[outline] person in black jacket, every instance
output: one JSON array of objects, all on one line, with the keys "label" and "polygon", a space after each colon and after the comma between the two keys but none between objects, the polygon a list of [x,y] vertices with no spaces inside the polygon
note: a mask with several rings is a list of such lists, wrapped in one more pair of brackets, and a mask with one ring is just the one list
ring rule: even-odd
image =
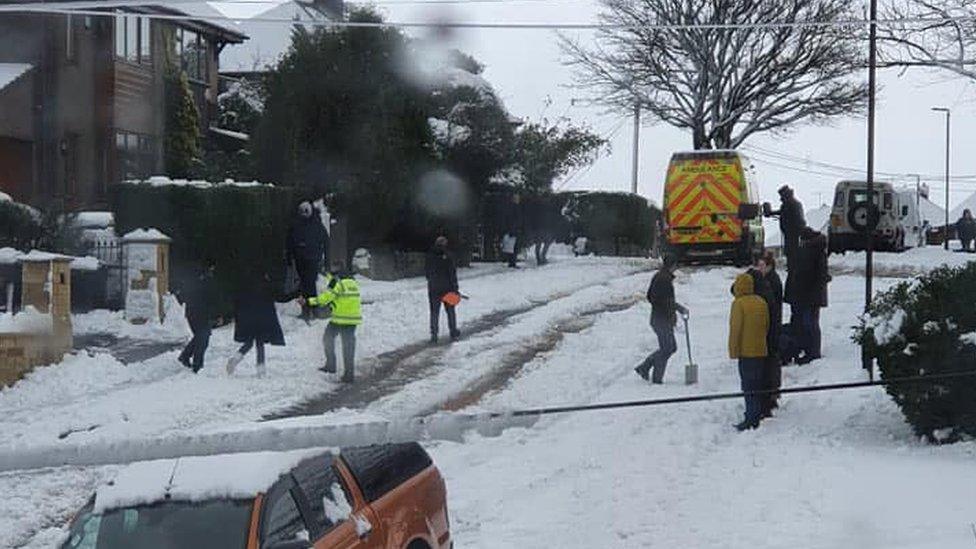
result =
[{"label": "person in black jacket", "polygon": [[[662,384],[668,360],[677,350],[677,345],[674,334],[674,328],[677,318],[677,313],[687,314],[687,309],[676,302],[673,282],[678,260],[673,256],[665,256],[662,266],[652,279],[647,292],[647,298],[652,307],[650,324],[658,339],[659,348],[635,368],[635,372],[645,380],[651,379],[654,384]],[[648,375],[653,367],[653,374]]]},{"label": "person in black jacket", "polygon": [[966,208],[955,226],[961,245],[961,250],[967,252],[972,251],[971,245],[976,235],[976,223],[970,210]]},{"label": "person in black jacket", "polygon": [[235,319],[234,340],[243,344],[240,348],[228,361],[226,368],[228,374],[233,374],[237,366],[252,347],[257,347],[257,357],[256,372],[259,378],[265,376],[265,344],[283,346],[285,342],[277,315],[272,285],[269,276],[265,273],[251,275],[234,297]]},{"label": "person in black jacket", "polygon": [[447,316],[451,340],[456,340],[461,336],[457,326],[455,307],[442,301],[445,295],[451,292],[459,292],[456,263],[454,256],[448,250],[448,239],[443,236],[438,236],[433,247],[426,257],[425,272],[428,285],[429,311],[430,315],[430,340],[433,344],[438,341],[440,309],[443,303]]},{"label": "person in black jacket", "polygon": [[[770,325],[767,338],[767,345],[769,353],[764,370],[764,389],[772,391],[781,388],[781,358],[778,351],[782,328],[782,309],[784,294],[782,282],[776,270],[776,259],[772,251],[766,251],[757,264],[758,270],[762,273],[763,287],[765,292],[763,296],[767,303],[769,309]],[[778,393],[769,393],[763,399],[762,414],[765,418],[772,414],[772,410],[778,407]]]},{"label": "person in black jacket", "polygon": [[211,333],[211,308],[213,269],[212,265],[201,266],[195,268],[194,276],[186,282],[180,294],[184,304],[186,317],[193,336],[179,356],[179,362],[196,373],[204,367],[204,357],[209,344],[209,340]]},{"label": "person in black jacket", "polygon": [[783,252],[787,259],[787,270],[791,271],[793,267],[793,262],[799,247],[800,233],[806,225],[802,204],[795,197],[794,191],[788,186],[784,185],[778,191],[781,201],[781,209],[775,212],[767,209],[766,216],[779,216],[779,224],[781,233]]},{"label": "person in black jacket", "polygon": [[302,316],[306,321],[310,319],[311,309],[307,304],[308,299],[317,295],[316,283],[319,273],[327,258],[329,236],[316,209],[307,200],[299,204],[299,215],[290,228],[288,233],[286,251],[288,264],[294,263],[300,282],[300,291],[302,298]]},{"label": "person in black jacket", "polygon": [[797,360],[797,364],[806,364],[821,357],[821,334],[819,324],[820,309],[827,306],[827,286],[831,278],[828,271],[826,237],[821,233],[810,228],[805,228],[801,236],[801,243],[797,253],[795,272],[789,273],[785,298],[791,306],[791,328],[798,341],[799,348],[803,355]]}]

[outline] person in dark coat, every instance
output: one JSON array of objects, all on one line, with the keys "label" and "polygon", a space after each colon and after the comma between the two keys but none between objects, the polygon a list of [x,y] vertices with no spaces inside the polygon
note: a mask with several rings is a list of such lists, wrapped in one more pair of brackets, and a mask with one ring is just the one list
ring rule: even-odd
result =
[{"label": "person in dark coat", "polygon": [[253,346],[257,347],[256,373],[260,378],[266,374],[264,344],[283,346],[285,342],[277,315],[271,281],[267,273],[257,276],[253,276],[237,293],[234,300],[235,316],[234,340],[243,344],[235,355],[230,358],[226,367],[228,374],[233,374],[237,366]]},{"label": "person in dark coat", "polygon": [[972,251],[971,245],[976,235],[976,223],[970,210],[966,208],[962,214],[961,218],[957,221],[956,226],[957,235],[961,243],[962,250],[967,252]]},{"label": "person in dark coat", "polygon": [[211,310],[213,269],[212,265],[201,266],[196,267],[194,276],[186,282],[180,293],[185,309],[185,315],[193,335],[191,339],[179,356],[179,362],[196,373],[204,367],[204,357],[209,344],[209,340],[211,333]]},{"label": "person in dark coat", "polygon": [[781,201],[781,207],[778,211],[767,210],[766,216],[778,216],[784,254],[787,259],[787,270],[792,271],[793,261],[799,247],[800,233],[806,225],[802,203],[797,200],[793,190],[785,184],[778,191]]},{"label": "person in dark coat", "polygon": [[300,282],[300,291],[302,298],[302,316],[305,320],[309,320],[311,316],[311,307],[307,305],[308,299],[317,295],[317,289],[316,284],[318,276],[327,258],[329,236],[316,209],[307,200],[298,205],[299,215],[289,230],[286,249],[288,265],[294,263]]},{"label": "person in dark coat", "polygon": [[[776,259],[772,251],[767,250],[759,261],[757,266],[762,275],[764,293],[762,297],[766,300],[769,311],[770,323],[767,339],[768,354],[764,372],[764,389],[771,391],[778,390],[781,386],[781,374],[782,362],[778,352],[780,344],[782,325],[782,308],[784,296],[783,284],[776,270]],[[774,392],[766,395],[763,401],[762,412],[763,417],[768,417],[772,415],[772,410],[778,407],[778,393]]]},{"label": "person in dark coat", "polygon": [[[661,269],[653,276],[647,292],[647,299],[652,307],[650,324],[658,340],[659,348],[645,359],[634,371],[645,380],[649,379],[655,384],[662,384],[668,360],[677,350],[677,345],[674,334],[674,327],[676,323],[678,312],[685,316],[688,312],[685,307],[676,302],[673,282],[675,271],[677,267],[677,258],[670,255],[665,257]],[[649,375],[653,367],[653,373]]]},{"label": "person in dark coat", "polygon": [[448,249],[448,239],[442,235],[436,239],[433,247],[426,257],[425,271],[428,287],[430,322],[430,341],[436,344],[439,334],[439,327],[440,309],[443,304],[447,316],[451,340],[457,340],[460,336],[457,324],[455,307],[443,302],[444,296],[451,292],[459,292],[456,261],[453,255]]},{"label": "person in dark coat", "polygon": [[821,357],[821,334],[819,324],[820,309],[827,306],[827,286],[831,278],[828,271],[826,237],[821,233],[810,228],[805,228],[801,236],[801,243],[797,253],[795,272],[789,273],[786,292],[786,300],[791,306],[791,328],[803,355],[797,360],[797,364],[806,364]]}]

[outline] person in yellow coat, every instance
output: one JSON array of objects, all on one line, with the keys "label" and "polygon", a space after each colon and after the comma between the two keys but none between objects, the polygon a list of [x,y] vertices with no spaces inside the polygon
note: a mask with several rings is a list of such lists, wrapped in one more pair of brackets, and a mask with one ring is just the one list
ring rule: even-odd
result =
[{"label": "person in yellow coat", "polygon": [[763,395],[747,393],[763,390],[764,364],[768,354],[767,335],[770,319],[767,305],[763,298],[755,293],[754,279],[746,273],[738,275],[733,285],[734,300],[730,311],[729,352],[730,358],[737,359],[742,391],[746,393],[745,400],[745,419],[735,427],[740,431],[757,428],[761,420]]},{"label": "person in yellow coat", "polygon": [[351,383],[354,379],[355,335],[356,327],[362,323],[360,290],[357,282],[350,273],[345,272],[341,269],[333,269],[333,273],[327,275],[326,289],[323,293],[308,299],[308,304],[314,307],[331,307],[331,315],[323,336],[323,344],[327,363],[321,370],[328,373],[337,373],[335,345],[336,338],[341,336],[344,367],[341,382]]}]

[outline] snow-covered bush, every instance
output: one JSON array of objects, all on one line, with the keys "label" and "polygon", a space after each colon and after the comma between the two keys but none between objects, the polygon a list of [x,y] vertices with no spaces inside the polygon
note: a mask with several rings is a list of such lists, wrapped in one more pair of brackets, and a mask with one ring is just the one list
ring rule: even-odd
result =
[{"label": "snow-covered bush", "polygon": [[[883,379],[887,379],[954,372],[976,371],[976,305],[972,296],[976,296],[976,262],[963,267],[937,269],[914,280],[904,282],[880,294],[855,328],[854,340],[865,345],[877,360]],[[937,443],[957,441],[962,435],[976,436],[976,377],[958,377],[922,383],[900,383],[887,386],[887,391],[899,406],[917,434]]]}]

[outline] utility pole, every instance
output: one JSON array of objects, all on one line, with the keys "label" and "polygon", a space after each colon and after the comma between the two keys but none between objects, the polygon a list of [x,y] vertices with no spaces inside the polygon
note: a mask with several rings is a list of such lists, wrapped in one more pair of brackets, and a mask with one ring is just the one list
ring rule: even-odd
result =
[{"label": "utility pole", "polygon": [[638,188],[639,147],[640,115],[641,110],[638,102],[634,107],[633,134],[633,148],[632,171],[631,191],[633,194],[637,194]]},{"label": "utility pole", "polygon": [[949,196],[950,174],[950,132],[951,112],[949,108],[941,107],[932,107],[933,111],[945,113],[946,117],[945,130],[946,130],[945,145],[945,202],[944,206],[945,210],[944,229],[943,233],[944,239],[944,249],[949,250]]},{"label": "utility pole", "polygon": [[[872,293],[874,234],[875,226],[871,221],[875,218],[872,208],[875,204],[874,194],[875,158],[874,152],[875,140],[876,90],[877,46],[877,0],[871,0],[870,7],[869,58],[869,70],[868,123],[867,165],[868,225],[866,233],[865,295],[865,314],[869,310],[872,299]],[[868,371],[869,379],[873,381],[873,357],[869,354],[867,346],[862,346],[862,367]]]}]

